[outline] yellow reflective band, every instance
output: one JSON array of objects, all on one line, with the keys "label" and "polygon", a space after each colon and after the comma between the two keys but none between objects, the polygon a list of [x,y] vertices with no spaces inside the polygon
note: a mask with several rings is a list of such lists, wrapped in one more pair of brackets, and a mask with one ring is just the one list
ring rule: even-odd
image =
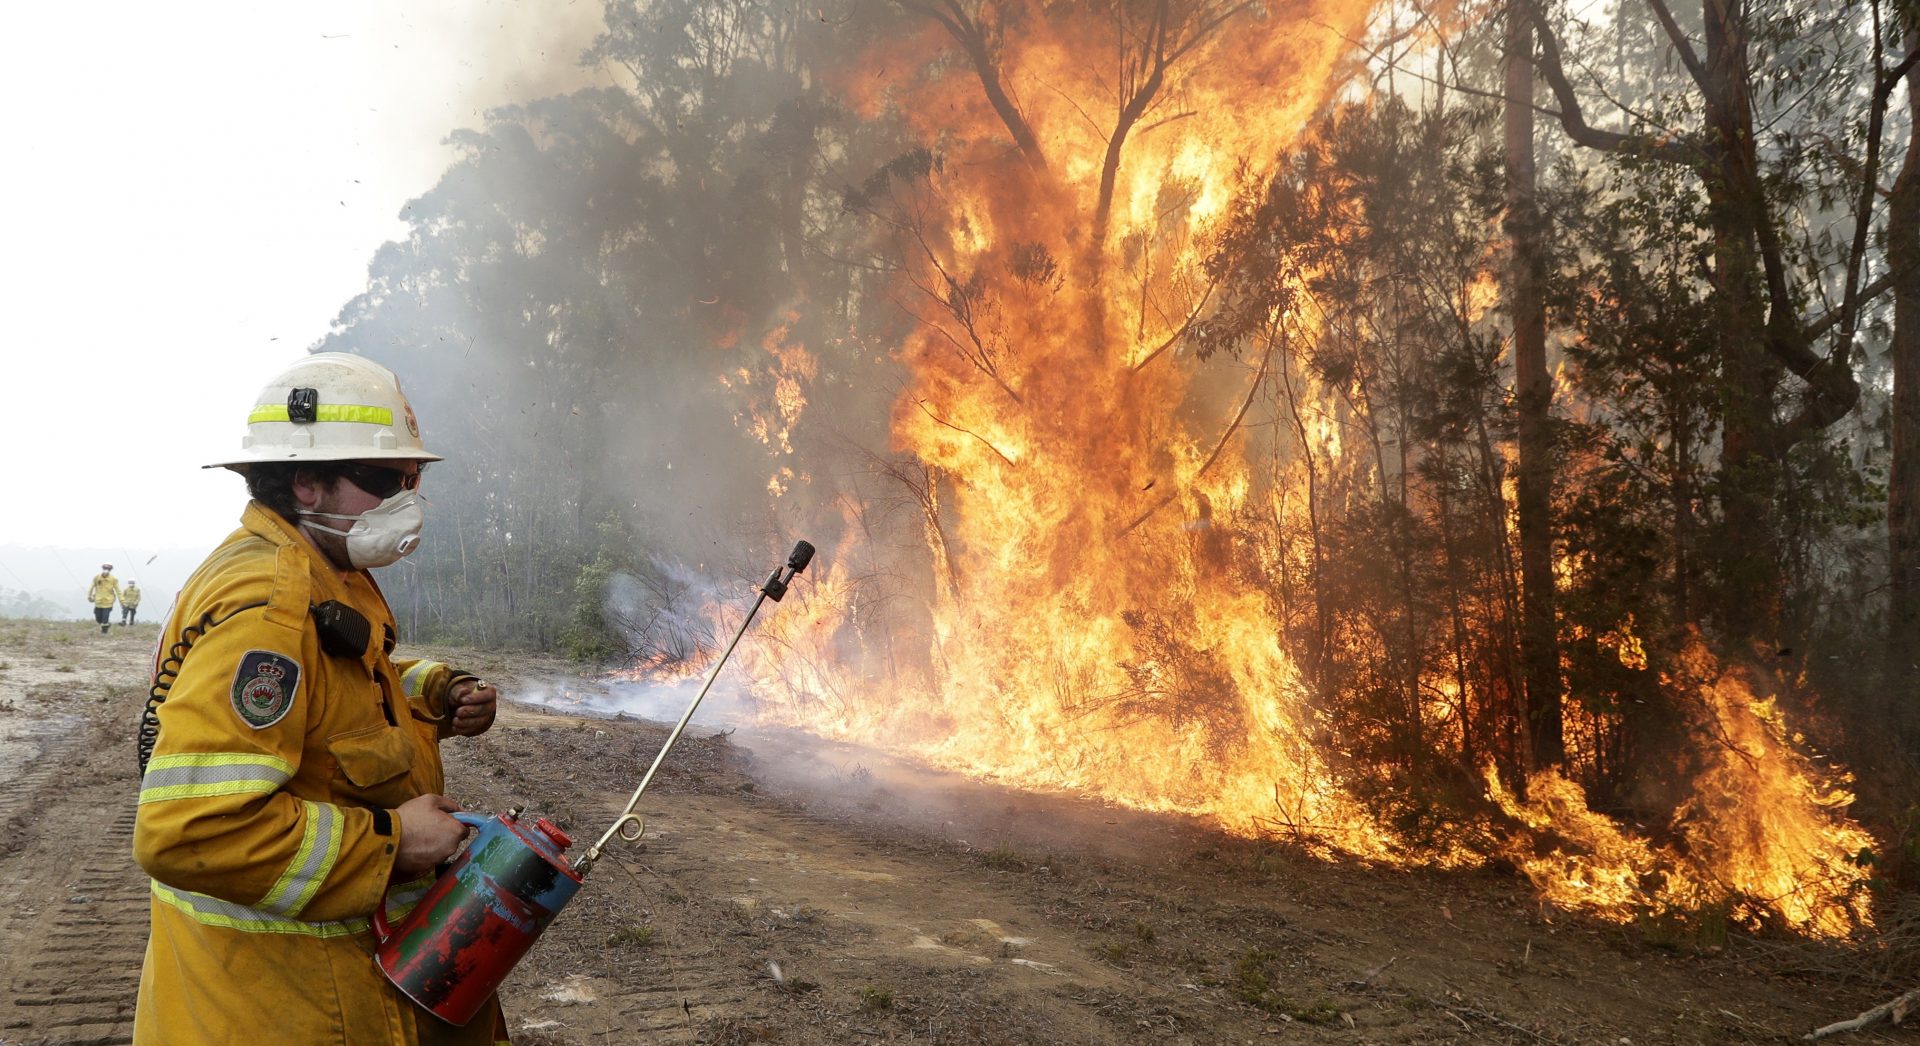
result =
[{"label": "yellow reflective band", "polygon": [[331,871],[338,858],[343,830],[341,812],[336,806],[301,800],[305,823],[301,845],[284,872],[258,904],[260,909],[274,915],[295,917],[303,910]]},{"label": "yellow reflective band", "polygon": [[153,757],[148,765],[139,796],[139,804],[168,800],[272,792],[293,777],[293,764],[273,756],[251,753],[188,753]]},{"label": "yellow reflective band", "polygon": [[420,696],[418,690],[422,679],[435,668],[439,667],[440,663],[423,660],[415,664],[404,673],[401,680],[404,694],[411,699]]},{"label": "yellow reflective band", "polygon": [[390,887],[385,902],[385,911],[389,923],[396,925],[410,914],[431,888],[437,880],[434,876],[428,875],[419,879]]},{"label": "yellow reflective band", "polygon": [[[316,408],[316,422],[352,422],[388,426],[393,425],[393,412],[390,408],[368,405],[336,404],[319,404]],[[290,422],[289,412],[285,404],[263,404],[255,407],[248,416],[248,423],[265,422]]]},{"label": "yellow reflective band", "polygon": [[[197,923],[245,933],[286,934],[331,938],[371,932],[371,919],[355,918],[333,921],[309,922],[279,917],[262,909],[249,908],[206,895],[171,888],[150,879],[150,889],[155,900],[177,910]],[[397,925],[413,910],[435,882],[432,876],[390,887],[385,906],[389,924]]]},{"label": "yellow reflective band", "polygon": [[370,920],[363,918],[324,922],[304,922],[280,917],[265,911],[239,905],[206,895],[173,889],[151,879],[151,891],[155,900],[179,911],[195,922],[245,933],[290,934],[324,938],[340,937],[370,932]]}]

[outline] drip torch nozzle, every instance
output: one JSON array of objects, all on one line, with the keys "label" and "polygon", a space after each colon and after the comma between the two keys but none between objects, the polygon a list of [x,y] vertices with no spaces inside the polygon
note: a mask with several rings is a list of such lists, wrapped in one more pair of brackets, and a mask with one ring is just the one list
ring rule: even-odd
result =
[{"label": "drip torch nozzle", "polygon": [[809,542],[802,540],[796,543],[784,568],[777,566],[762,589],[766,596],[776,601],[782,600],[793,577],[805,569],[813,556],[815,549]]}]

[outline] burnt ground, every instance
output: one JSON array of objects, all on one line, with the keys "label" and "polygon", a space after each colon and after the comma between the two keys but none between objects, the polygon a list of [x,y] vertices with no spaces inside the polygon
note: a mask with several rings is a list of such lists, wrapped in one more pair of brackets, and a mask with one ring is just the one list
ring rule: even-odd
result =
[{"label": "burnt ground", "polygon": [[[1286,846],[1232,839],[1187,821],[1129,813],[1081,798],[1014,791],[917,769],[874,755],[793,737],[722,734],[696,725],[669,758],[641,805],[649,828],[639,844],[617,844],[502,990],[520,1044],[663,1042],[1227,1043],[1290,1040],[1351,1043],[1778,1043],[1861,1012],[1913,986],[1892,980],[1887,940],[1855,948],[1737,933],[1712,942],[1545,909],[1521,881],[1500,873],[1441,874],[1318,860]],[[89,623],[0,621],[0,1043],[126,1043],[147,925],[146,881],[129,856],[137,778],[132,737],[155,631],[150,624],[100,637]],[[573,832],[577,852],[610,825],[666,734],[667,724],[508,704],[491,734],[446,743],[450,795],[477,811],[523,805]],[[565,677],[583,691],[597,686],[564,663],[485,652],[431,651],[490,675],[511,698]],[[1914,1033],[1884,1024],[1828,1042],[1910,1041]]]}]

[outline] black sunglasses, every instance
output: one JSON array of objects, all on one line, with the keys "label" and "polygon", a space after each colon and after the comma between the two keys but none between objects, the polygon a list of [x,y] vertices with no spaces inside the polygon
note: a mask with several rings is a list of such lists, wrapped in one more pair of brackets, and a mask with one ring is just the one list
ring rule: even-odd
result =
[{"label": "black sunglasses", "polygon": [[395,469],[352,463],[340,463],[337,467],[340,475],[368,494],[385,500],[394,496],[402,490],[418,489],[423,466],[420,472],[408,473]]}]

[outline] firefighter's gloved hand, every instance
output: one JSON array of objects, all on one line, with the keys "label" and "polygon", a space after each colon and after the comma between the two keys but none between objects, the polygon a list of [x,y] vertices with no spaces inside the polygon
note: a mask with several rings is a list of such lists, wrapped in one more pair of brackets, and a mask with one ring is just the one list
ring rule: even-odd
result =
[{"label": "firefighter's gloved hand", "polygon": [[498,690],[489,682],[482,679],[462,678],[450,688],[448,701],[453,711],[451,733],[462,736],[475,736],[489,729],[495,719]]},{"label": "firefighter's gloved hand", "polygon": [[429,793],[410,799],[394,810],[395,819],[399,822],[399,846],[392,872],[392,881],[403,882],[425,875],[453,854],[467,833],[467,826],[447,815],[462,809],[460,805],[441,795]]}]

